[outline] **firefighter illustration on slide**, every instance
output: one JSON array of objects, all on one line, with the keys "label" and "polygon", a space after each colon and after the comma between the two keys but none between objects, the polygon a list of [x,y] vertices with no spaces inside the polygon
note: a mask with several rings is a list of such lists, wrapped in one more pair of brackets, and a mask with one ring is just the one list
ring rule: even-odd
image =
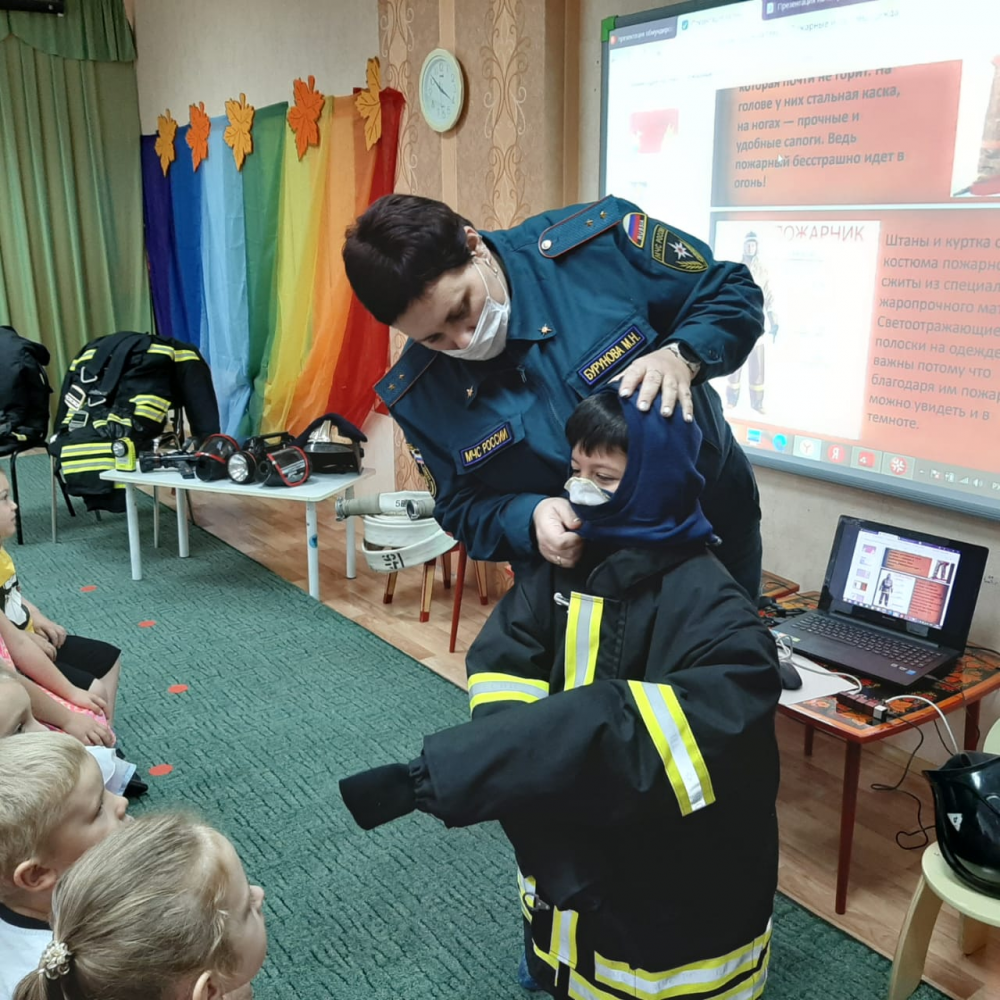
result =
[{"label": "firefighter illustration on slide", "polygon": [[883,605],[888,608],[893,589],[893,581],[891,575],[887,573],[882,580],[879,588],[878,605]]},{"label": "firefighter illustration on slide", "polygon": [[[765,383],[765,341],[761,337],[757,342],[744,366],[728,376],[726,388],[726,406],[730,409],[735,408],[739,401],[743,371],[748,371],[750,402],[753,409],[760,414],[764,413],[763,402]],[[767,270],[760,258],[757,233],[749,231],[744,238],[742,261],[748,268],[764,296],[764,308],[767,319],[767,330],[773,343],[777,335],[778,329],[773,306],[773,295]]]}]

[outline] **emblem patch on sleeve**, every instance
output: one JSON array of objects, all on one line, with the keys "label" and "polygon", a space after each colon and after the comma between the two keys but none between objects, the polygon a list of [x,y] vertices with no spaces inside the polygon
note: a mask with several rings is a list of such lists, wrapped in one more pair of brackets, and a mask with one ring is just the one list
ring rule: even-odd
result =
[{"label": "emblem patch on sleeve", "polygon": [[490,458],[498,452],[510,446],[515,443],[513,428],[510,422],[505,422],[490,432],[484,437],[472,445],[462,448],[460,454],[460,460],[463,467],[467,469],[473,467]]},{"label": "emblem patch on sleeve", "polygon": [[407,441],[407,446],[417,466],[417,468],[432,498],[436,498],[438,491],[438,487],[435,479],[425,462],[419,449],[411,445]]},{"label": "emblem patch on sleeve", "polygon": [[647,218],[646,214],[633,212],[626,215],[623,220],[622,224],[629,241],[639,248],[643,248],[645,243],[647,226]]},{"label": "emblem patch on sleeve", "polygon": [[652,232],[651,251],[652,258],[667,267],[687,273],[698,273],[707,270],[708,264],[703,255],[689,243],[661,225],[656,225]]}]

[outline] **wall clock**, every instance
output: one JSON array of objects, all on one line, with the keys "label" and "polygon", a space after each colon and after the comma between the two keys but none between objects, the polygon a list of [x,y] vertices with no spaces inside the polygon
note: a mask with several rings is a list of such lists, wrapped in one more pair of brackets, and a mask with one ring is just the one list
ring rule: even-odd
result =
[{"label": "wall clock", "polygon": [[443,48],[436,48],[428,54],[422,66],[419,82],[419,96],[421,111],[429,126],[437,132],[446,132],[456,124],[464,105],[464,81],[461,65],[453,54]]}]

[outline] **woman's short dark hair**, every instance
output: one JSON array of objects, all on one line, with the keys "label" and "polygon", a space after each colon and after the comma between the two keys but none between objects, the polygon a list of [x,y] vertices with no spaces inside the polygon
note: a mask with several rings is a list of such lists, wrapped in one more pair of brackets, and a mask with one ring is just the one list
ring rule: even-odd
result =
[{"label": "woman's short dark hair", "polygon": [[618,393],[610,390],[602,390],[583,400],[575,409],[567,421],[565,432],[571,449],[578,446],[585,455],[616,450],[628,454],[628,426]]},{"label": "woman's short dark hair", "polygon": [[353,290],[364,307],[381,322],[391,324],[425,293],[428,287],[446,272],[466,265],[472,258],[465,231],[468,221],[440,201],[412,195],[390,194],[379,199],[366,210],[347,231],[343,252],[346,273]]}]

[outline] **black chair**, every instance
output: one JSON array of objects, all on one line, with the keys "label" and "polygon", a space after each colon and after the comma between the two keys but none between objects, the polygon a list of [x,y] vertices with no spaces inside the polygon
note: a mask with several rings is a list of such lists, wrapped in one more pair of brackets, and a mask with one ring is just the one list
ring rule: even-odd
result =
[{"label": "black chair", "polygon": [[[17,474],[17,458],[21,453],[40,448],[47,450],[46,442],[41,439],[27,441],[10,441],[0,444],[0,458],[10,457],[10,480],[12,496],[14,501],[18,508],[15,515],[17,532],[16,536],[18,545],[24,544],[22,524],[20,510],[19,488]],[[76,513],[62,480],[53,473],[53,477],[58,481],[70,515],[75,517]],[[53,526],[55,514],[54,487],[53,487]]]}]

